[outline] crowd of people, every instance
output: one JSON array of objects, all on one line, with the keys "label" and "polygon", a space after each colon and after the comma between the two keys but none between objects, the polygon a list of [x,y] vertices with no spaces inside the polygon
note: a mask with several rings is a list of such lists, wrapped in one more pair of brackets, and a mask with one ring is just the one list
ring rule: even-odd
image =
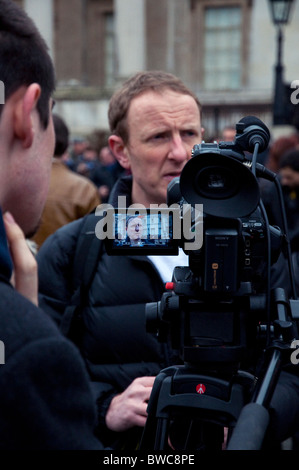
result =
[{"label": "crowd of people", "polygon": [[95,131],[85,137],[79,137],[71,139],[67,154],[65,161],[68,167],[77,173],[88,178],[95,184],[98,189],[99,197],[103,203],[107,202],[111,190],[115,182],[124,172],[124,170],[119,163],[113,154],[108,144],[108,136],[106,131]]},{"label": "crowd of people", "polygon": [[[96,242],[94,209],[103,201],[117,207],[120,196],[128,208],[133,204],[166,204],[168,184],[179,175],[190,158],[193,146],[201,142],[203,134],[202,106],[197,96],[175,75],[161,71],[141,71],[126,80],[110,99],[108,114],[110,133],[106,143],[99,148],[79,139],[70,147],[68,126],[61,117],[52,113],[55,72],[44,41],[31,19],[11,0],[0,0],[0,79],[5,83],[6,101],[0,108],[1,161],[0,220],[0,293],[1,339],[5,345],[5,364],[0,366],[0,449],[134,450],[138,448],[148,415],[147,407],[156,377],[163,368],[184,363],[179,351],[173,348],[170,331],[162,343],[155,334],[146,331],[146,303],[160,301],[165,289],[165,280],[171,281],[174,266],[188,266],[188,256],[181,249],[178,256],[109,256],[103,243],[98,251],[96,268],[87,292],[75,309],[68,309],[80,287],[74,281],[74,262],[87,218],[93,220],[90,246]],[[288,363],[281,372],[270,403],[270,422],[266,440],[268,448],[278,448],[285,439],[296,436],[299,426],[299,370]],[[282,149],[276,170],[283,187],[293,253],[298,252],[297,192],[299,184],[298,140],[296,135],[286,153]],[[168,449],[181,449],[186,424],[183,416],[172,428]],[[274,201],[269,188],[261,189],[270,222],[276,224]],[[128,220],[127,232],[131,239],[139,240],[142,227],[137,218]],[[31,252],[25,239],[34,240],[38,246],[36,259]],[[82,272],[85,276],[91,254],[82,255]],[[65,322],[70,322],[75,335],[64,334]]]}]

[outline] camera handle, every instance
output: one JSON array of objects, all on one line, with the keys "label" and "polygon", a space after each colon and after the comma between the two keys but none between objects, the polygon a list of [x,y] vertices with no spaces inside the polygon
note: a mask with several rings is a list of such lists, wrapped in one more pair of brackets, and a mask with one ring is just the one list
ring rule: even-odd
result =
[{"label": "camera handle", "polygon": [[227,447],[227,450],[260,450],[269,424],[269,414],[268,409],[269,403],[274,391],[281,369],[281,351],[277,349],[274,349],[266,372],[255,398],[243,408],[241,412]]},{"label": "camera handle", "polygon": [[247,404],[242,410],[228,445],[227,450],[260,450],[269,424],[269,415],[268,408],[278,380],[282,366],[290,360],[290,345],[293,339],[298,337],[298,332],[296,322],[299,319],[298,314],[298,301],[294,300],[289,303],[283,288],[277,288],[274,292],[274,301],[276,305],[277,313],[277,318],[274,322],[274,328],[275,338],[267,351],[270,356],[268,362],[267,368],[262,379],[258,381],[250,403]]}]

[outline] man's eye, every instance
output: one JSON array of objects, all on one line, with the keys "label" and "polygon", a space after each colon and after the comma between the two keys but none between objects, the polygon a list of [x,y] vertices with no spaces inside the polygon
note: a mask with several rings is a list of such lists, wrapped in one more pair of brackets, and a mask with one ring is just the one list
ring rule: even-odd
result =
[{"label": "man's eye", "polygon": [[182,134],[187,137],[192,137],[196,135],[196,133],[194,131],[190,130],[186,131],[185,130]]},{"label": "man's eye", "polygon": [[153,140],[164,140],[168,138],[169,136],[170,135],[166,132],[160,132],[156,134],[153,134],[150,139]]}]

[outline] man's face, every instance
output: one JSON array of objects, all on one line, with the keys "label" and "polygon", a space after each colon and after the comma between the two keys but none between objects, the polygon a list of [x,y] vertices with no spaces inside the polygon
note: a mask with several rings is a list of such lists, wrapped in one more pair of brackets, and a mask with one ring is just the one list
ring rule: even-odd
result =
[{"label": "man's face", "polygon": [[191,158],[191,151],[194,145],[201,142],[201,125],[200,114],[197,104],[191,96],[177,93],[171,90],[166,90],[161,93],[149,91],[133,99],[130,106],[127,119],[129,139],[125,149],[128,164],[127,168],[131,170],[133,177],[132,199],[134,203],[139,203],[147,206],[166,202],[167,186],[174,177],[180,176],[182,170],[187,161]]},{"label": "man's face", "polygon": [[130,219],[127,228],[127,234],[131,241],[137,241],[141,239],[143,232],[143,224],[141,219],[137,217],[136,218]]},{"label": "man's face", "polygon": [[75,154],[77,156],[82,154],[86,148],[87,144],[87,142],[85,141],[75,141],[73,145],[73,150]]},{"label": "man's face", "polygon": [[106,146],[102,148],[100,152],[99,158],[102,164],[106,165],[110,165],[115,163],[115,158],[110,149],[108,146]]},{"label": "man's face", "polygon": [[286,186],[291,189],[295,189],[299,188],[299,172],[292,169],[293,168],[287,167],[285,167],[280,169],[281,182],[282,186]]},{"label": "man's face", "polygon": [[52,115],[52,99],[49,103],[50,112],[48,127],[45,129],[41,126],[39,116],[36,110],[34,111],[33,124],[35,137],[32,146],[24,153],[23,158],[18,157],[12,175],[13,182],[12,190],[7,199],[7,205],[6,209],[11,211],[15,218],[27,237],[30,238],[37,229],[44,206],[48,193],[49,183],[55,142],[55,138]]},{"label": "man's face", "polygon": [[222,137],[220,140],[225,141],[234,141],[234,140],[236,136],[236,131],[237,130],[228,128],[223,130]]}]

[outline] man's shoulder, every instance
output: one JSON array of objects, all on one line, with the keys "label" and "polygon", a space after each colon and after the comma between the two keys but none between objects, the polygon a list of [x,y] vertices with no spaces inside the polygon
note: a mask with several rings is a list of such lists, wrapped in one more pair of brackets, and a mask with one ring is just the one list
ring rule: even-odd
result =
[{"label": "man's shoulder", "polygon": [[57,177],[63,178],[64,184],[67,184],[69,186],[76,186],[96,189],[96,187],[90,179],[83,175],[77,173],[66,166],[63,162],[59,161],[54,161],[52,167],[52,176],[51,181],[56,188],[57,182]]},{"label": "man's shoulder", "polygon": [[53,263],[53,259],[58,260],[60,265],[68,265],[72,264],[77,248],[79,242],[88,234],[90,241],[92,233],[96,238],[95,229],[96,225],[99,219],[93,212],[83,217],[67,224],[60,228],[53,234],[47,238],[41,247],[37,255],[37,260],[39,265],[45,261],[51,264]]},{"label": "man's shoulder", "polygon": [[81,218],[67,224],[57,230],[45,240],[38,252],[36,257],[39,268],[39,276],[41,276],[41,271],[60,277],[67,274],[65,272],[71,269],[72,261],[75,255],[78,240],[83,226],[84,218]]},{"label": "man's shoulder", "polygon": [[51,235],[45,241],[39,251],[39,253],[48,250],[51,246],[55,245],[56,247],[60,245],[68,245],[76,243],[76,241],[80,233],[85,217],[78,219],[67,224],[66,224],[58,229]]}]

